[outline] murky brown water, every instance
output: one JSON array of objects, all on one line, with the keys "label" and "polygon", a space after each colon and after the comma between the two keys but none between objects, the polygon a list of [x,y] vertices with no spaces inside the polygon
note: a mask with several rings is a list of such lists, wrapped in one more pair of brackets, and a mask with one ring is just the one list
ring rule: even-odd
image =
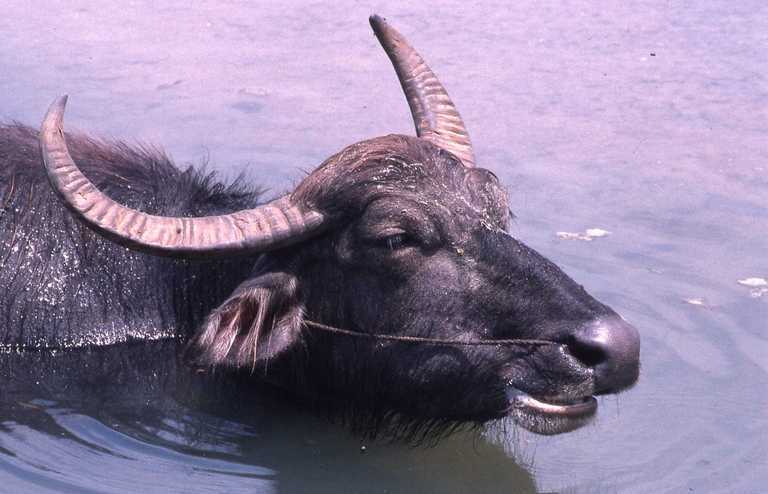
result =
[{"label": "murky brown water", "polygon": [[[459,434],[430,449],[389,445],[363,445],[344,430],[298,412],[261,410],[251,416],[216,416],[173,400],[177,395],[154,383],[142,406],[104,399],[75,404],[47,401],[51,390],[33,382],[0,386],[0,479],[10,493],[45,489],[88,491],[435,492],[765,492],[768,474],[768,293],[736,283],[749,277],[768,278],[768,5],[758,1],[592,3],[588,2],[522,2],[475,5],[460,2],[380,4],[366,1],[335,5],[295,2],[287,6],[208,2],[165,2],[162,8],[147,2],[46,2],[45,6],[10,0],[0,16],[0,119],[38,124],[48,104],[60,93],[69,92],[68,128],[163,145],[180,162],[199,162],[210,156],[212,166],[232,174],[246,169],[254,179],[281,190],[346,144],[378,134],[411,132],[409,114],[393,72],[366,24],[370,12],[386,15],[425,56],[452,94],[472,133],[479,164],[495,171],[510,186],[517,235],[557,263],[641,330],[643,371],[639,386],[624,395],[602,399],[600,416],[593,425],[570,434],[545,438],[493,424],[483,434]],[[589,242],[559,238],[555,232],[581,232],[596,227],[612,233]]]}]

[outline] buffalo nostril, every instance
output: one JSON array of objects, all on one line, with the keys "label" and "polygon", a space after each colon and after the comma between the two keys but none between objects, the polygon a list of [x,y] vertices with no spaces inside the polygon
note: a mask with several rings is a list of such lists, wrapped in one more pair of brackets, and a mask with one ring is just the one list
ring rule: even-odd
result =
[{"label": "buffalo nostril", "polygon": [[607,355],[601,344],[598,341],[573,335],[568,342],[570,353],[587,367],[595,367],[603,362],[607,359]]},{"label": "buffalo nostril", "polygon": [[570,353],[585,365],[593,369],[594,375],[596,392],[614,392],[625,388],[633,384],[637,379],[639,372],[639,348],[640,344],[639,335],[635,328],[617,316],[611,316],[598,319],[580,327],[572,334],[568,344]]}]

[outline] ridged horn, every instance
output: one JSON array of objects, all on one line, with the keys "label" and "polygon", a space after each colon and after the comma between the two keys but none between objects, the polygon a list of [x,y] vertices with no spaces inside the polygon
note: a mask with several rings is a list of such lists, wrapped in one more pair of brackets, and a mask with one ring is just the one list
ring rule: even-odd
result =
[{"label": "ridged horn", "polygon": [[470,138],[461,117],[447,92],[433,72],[416,51],[401,34],[378,15],[372,15],[369,20],[376,36],[392,62],[409,104],[418,136],[430,141],[460,158],[466,167],[475,167],[475,161]]},{"label": "ridged horn", "polygon": [[166,217],[147,214],[121,205],[104,194],[82,173],[73,160],[67,148],[62,126],[67,96],[62,96],[51,105],[42,124],[39,138],[42,156],[51,185],[67,207],[88,226],[103,236],[128,248],[156,255],[184,258],[202,258],[252,254],[271,250],[293,244],[318,233],[326,221],[322,213],[305,209],[293,203],[290,194],[256,208],[218,216],[196,217]]}]

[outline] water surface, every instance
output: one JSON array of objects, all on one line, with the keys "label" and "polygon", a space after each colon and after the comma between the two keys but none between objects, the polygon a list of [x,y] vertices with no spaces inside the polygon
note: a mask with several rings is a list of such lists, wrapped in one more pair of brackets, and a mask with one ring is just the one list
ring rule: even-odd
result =
[{"label": "water surface", "polygon": [[[278,193],[346,144],[377,135],[412,132],[408,110],[392,70],[366,24],[370,12],[386,15],[425,56],[453,96],[473,137],[478,163],[495,171],[511,190],[514,234],[556,262],[595,295],[639,328],[642,336],[642,374],[638,386],[621,396],[602,398],[598,419],[585,429],[555,437],[538,437],[503,423],[449,437],[430,449],[366,442],[316,416],[286,406],[280,401],[231,399],[225,411],[191,391],[196,384],[171,380],[173,363],[135,375],[142,355],[168,349],[123,348],[101,357],[109,374],[78,381],[80,355],[24,357],[2,355],[6,384],[0,387],[0,478],[6,491],[151,492],[534,492],[764,492],[768,474],[768,296],[736,282],[751,277],[768,278],[768,6],[762,2],[633,2],[631,6],[589,2],[409,3],[293,3],[276,5],[198,2],[49,2],[44,7],[11,0],[0,18],[0,118],[37,125],[55,95],[70,93],[67,126],[97,135],[161,145],[181,163],[206,163],[230,176],[243,171]],[[581,232],[598,227],[611,234],[589,241],[560,239],[556,232]],[[35,369],[55,369],[58,379],[35,380]]]}]

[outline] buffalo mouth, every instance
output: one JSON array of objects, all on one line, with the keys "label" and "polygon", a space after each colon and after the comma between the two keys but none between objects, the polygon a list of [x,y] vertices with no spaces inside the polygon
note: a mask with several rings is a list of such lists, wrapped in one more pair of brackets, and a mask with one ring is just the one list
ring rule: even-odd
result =
[{"label": "buffalo mouth", "polygon": [[550,435],[571,431],[585,425],[596,413],[598,406],[596,398],[590,395],[577,397],[561,396],[535,397],[521,390],[510,386],[507,390],[508,408],[507,412],[518,424],[535,433]]}]

